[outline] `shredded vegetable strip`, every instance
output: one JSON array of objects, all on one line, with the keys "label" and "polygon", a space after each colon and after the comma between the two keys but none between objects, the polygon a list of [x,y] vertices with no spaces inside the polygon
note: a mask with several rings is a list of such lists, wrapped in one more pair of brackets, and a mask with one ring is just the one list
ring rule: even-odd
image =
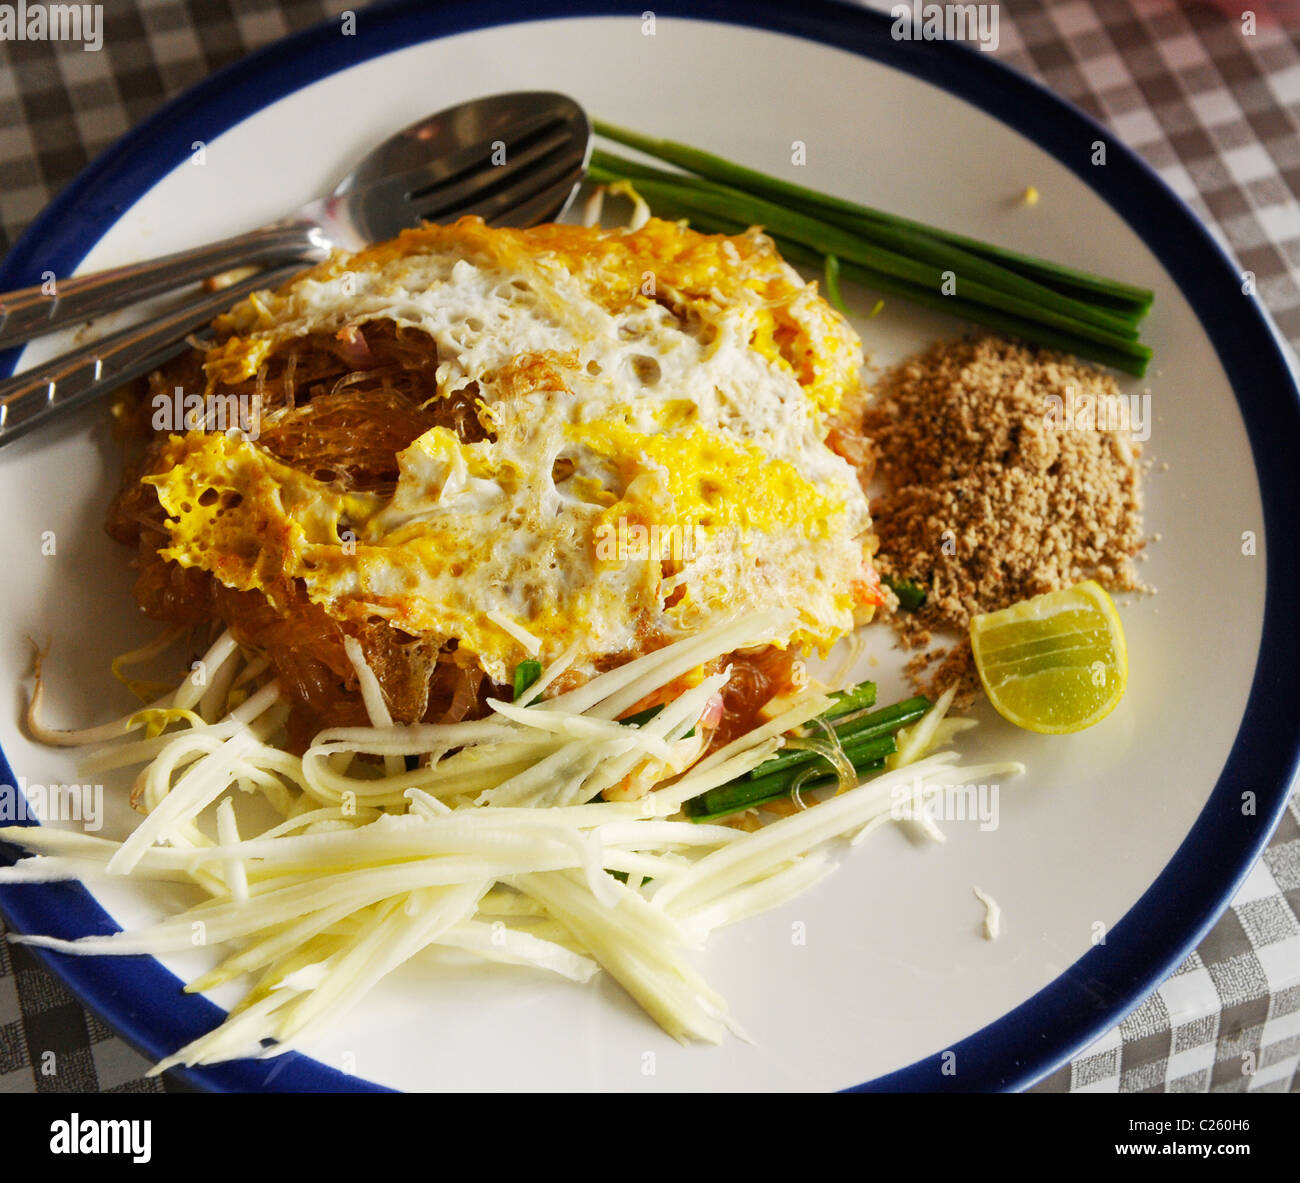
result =
[{"label": "shredded vegetable strip", "polygon": [[[144,928],[72,940],[36,935],[13,939],[71,954],[171,954],[194,948],[196,931],[222,958],[185,988],[199,992],[252,975],[246,994],[221,1025],[156,1066],[212,1063],[243,1056],[273,1057],[307,1044],[334,1017],[358,1003],[382,978],[417,956],[468,957],[586,982],[603,967],[674,1039],[715,1043],[741,1031],[718,996],[686,959],[716,929],[778,906],[821,881],[836,866],[829,845],[885,824],[901,787],[919,802],[959,775],[965,780],[1018,771],[1012,763],[962,769],[951,752],[927,755],[971,723],[947,718],[945,699],[900,738],[904,766],[861,783],[826,727],[800,743],[829,758],[841,778],[840,795],[753,832],[681,818],[683,803],[747,774],[787,744],[787,735],[829,710],[834,700],[815,692],[798,695],[776,718],[709,754],[705,718],[730,676],[729,669],[700,678],[638,724],[620,720],[638,703],[774,627],[778,613],[730,621],[634,660],[561,695],[542,697],[574,660],[576,647],[551,664],[514,703],[491,701],[488,719],[450,724],[395,725],[358,643],[347,649],[372,726],[323,730],[300,758],[278,746],[289,706],[262,659],[249,656],[224,632],[177,691],[125,720],[77,732],[41,731],[58,743],[105,742],[80,762],[89,769],[138,768],[135,795],[146,816],[124,841],[34,826],[0,829],[0,837],[33,853],[0,873],[0,882],[39,883],[108,875],[197,886],[207,898],[184,911]],[[269,804],[279,821],[245,822],[239,803],[255,797]],[[39,676],[32,711],[39,715]]]},{"label": "shredded vegetable strip", "polygon": [[[383,696],[379,680],[366,661],[361,644],[354,637],[348,636],[343,639],[345,652],[357,676],[362,700],[373,727],[392,727],[393,720]],[[385,755],[383,759],[386,772],[391,776],[405,771],[405,763],[401,756]]]}]

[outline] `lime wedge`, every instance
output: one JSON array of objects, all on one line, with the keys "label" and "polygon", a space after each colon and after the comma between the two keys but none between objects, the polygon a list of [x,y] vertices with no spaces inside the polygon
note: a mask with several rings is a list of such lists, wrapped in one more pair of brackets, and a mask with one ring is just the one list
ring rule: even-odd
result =
[{"label": "lime wedge", "polygon": [[972,618],[970,634],[976,667],[989,700],[1001,715],[1019,727],[1041,733],[1070,733],[1090,727],[1110,713],[1124,695],[1128,673],[1126,643],[1117,611],[1109,594],[1094,580],[1026,600],[1005,609]]}]

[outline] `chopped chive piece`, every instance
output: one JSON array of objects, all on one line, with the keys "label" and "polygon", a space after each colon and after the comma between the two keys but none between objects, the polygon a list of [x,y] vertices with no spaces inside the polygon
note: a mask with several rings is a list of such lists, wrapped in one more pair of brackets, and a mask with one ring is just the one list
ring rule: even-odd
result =
[{"label": "chopped chive piece", "polygon": [[838,257],[833,254],[828,254],[825,259],[825,284],[827,297],[831,304],[847,318],[851,315],[850,311],[844,301],[840,292],[839,283],[840,266]]},{"label": "chopped chive piece", "polygon": [[[796,776],[773,776],[759,781],[736,781],[712,790],[686,803],[686,813],[690,820],[697,823],[707,823],[787,797],[794,791]],[[860,775],[884,768],[883,757],[854,765]],[[803,786],[804,790],[822,788],[834,783],[835,777],[824,777]]]},{"label": "chopped chive piece", "polygon": [[858,740],[891,732],[915,721],[925,714],[931,704],[927,697],[919,695],[840,724],[834,729],[845,747]]},{"label": "chopped chive piece", "polygon": [[[899,728],[919,719],[929,708],[929,700],[922,695],[843,722],[832,728],[851,762],[856,763],[854,753],[858,746],[888,735]],[[794,749],[779,753],[748,772],[743,779],[755,780],[800,768],[822,758],[816,752],[806,749]]]},{"label": "chopped chive piece", "polygon": [[876,684],[872,681],[868,680],[846,690],[838,691],[830,695],[834,704],[818,717],[826,722],[858,710],[869,708],[875,704],[877,692]]},{"label": "chopped chive piece", "polygon": [[854,737],[852,742],[843,742],[842,747],[845,754],[856,768],[862,762],[869,762],[896,752],[896,740],[892,733],[885,734]]},{"label": "chopped chive piece", "polygon": [[926,590],[914,582],[904,578],[881,575],[882,582],[892,590],[898,598],[900,607],[907,611],[914,612],[920,609],[924,605],[927,595]]},{"label": "chopped chive piece", "polygon": [[619,722],[626,725],[642,726],[658,715],[663,709],[663,704],[659,704],[631,715],[620,718]]},{"label": "chopped chive piece", "polygon": [[[764,780],[773,775],[783,775],[810,765],[830,766],[823,756],[814,750],[799,748],[786,751],[762,763],[739,779],[754,781]],[[852,737],[852,742],[842,737],[840,741],[846,756],[856,766],[858,759],[871,759],[893,753],[893,738],[889,731],[873,730],[868,733]],[[872,750],[872,745],[882,745],[879,751]]]},{"label": "chopped chive piece", "polygon": [[[801,748],[780,753],[758,765],[748,773],[686,802],[682,809],[691,820],[699,822],[715,820],[789,795],[797,785],[812,780],[815,788],[836,779],[836,767],[819,751]],[[875,711],[865,710],[875,703],[876,684],[865,682],[837,694],[835,704],[818,718],[824,722],[837,717],[841,720],[832,728],[848,761],[859,775],[882,768],[884,758],[898,750],[894,731],[919,719],[931,707],[927,697],[917,696]]]},{"label": "chopped chive piece", "polygon": [[540,662],[533,660],[525,660],[517,665],[514,676],[513,700],[517,701],[540,677],[542,673],[542,666]]},{"label": "chopped chive piece", "polygon": [[[629,716],[625,716],[617,721],[625,725],[643,726],[655,717],[664,709],[663,704],[659,704]],[[692,738],[695,734],[695,728],[693,725],[690,730],[683,734],[681,738]]]}]

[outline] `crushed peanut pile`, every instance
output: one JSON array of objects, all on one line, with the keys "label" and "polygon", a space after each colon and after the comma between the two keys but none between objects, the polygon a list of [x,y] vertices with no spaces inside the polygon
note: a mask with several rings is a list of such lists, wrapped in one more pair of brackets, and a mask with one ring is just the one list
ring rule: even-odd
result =
[{"label": "crushed peanut pile", "polygon": [[[1092,577],[1111,590],[1141,589],[1133,559],[1143,547],[1140,477],[1133,405],[1108,374],[1062,355],[1027,349],[994,337],[975,340],[941,343],[887,372],[864,419],[864,432],[873,439],[884,492],[871,502],[880,548],[875,563],[884,576],[909,580],[925,591],[925,602],[917,612],[899,611],[891,618],[905,647],[928,650],[912,658],[907,671],[916,685],[932,695],[958,680],[958,699],[969,704],[979,689],[968,640],[970,618]],[[929,649],[935,632],[957,635],[950,649]]]}]

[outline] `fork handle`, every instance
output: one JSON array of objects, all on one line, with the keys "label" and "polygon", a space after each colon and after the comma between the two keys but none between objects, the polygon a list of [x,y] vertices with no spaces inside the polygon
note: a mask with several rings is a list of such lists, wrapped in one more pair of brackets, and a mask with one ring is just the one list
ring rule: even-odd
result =
[{"label": "fork handle", "polygon": [[0,294],[0,350],[95,317],[115,309],[185,286],[194,284],[237,267],[288,258],[317,262],[328,254],[329,247],[315,221],[295,218],[272,224],[232,238],[147,261],[72,278],[52,280],[47,284]]},{"label": "fork handle", "polygon": [[254,291],[280,283],[301,270],[301,263],[268,269],[210,295],[192,301],[171,312],[133,326],[54,359],[0,383],[0,448],[55,416],[71,411],[159,366],[188,347],[185,336],[207,325],[213,318]]}]

